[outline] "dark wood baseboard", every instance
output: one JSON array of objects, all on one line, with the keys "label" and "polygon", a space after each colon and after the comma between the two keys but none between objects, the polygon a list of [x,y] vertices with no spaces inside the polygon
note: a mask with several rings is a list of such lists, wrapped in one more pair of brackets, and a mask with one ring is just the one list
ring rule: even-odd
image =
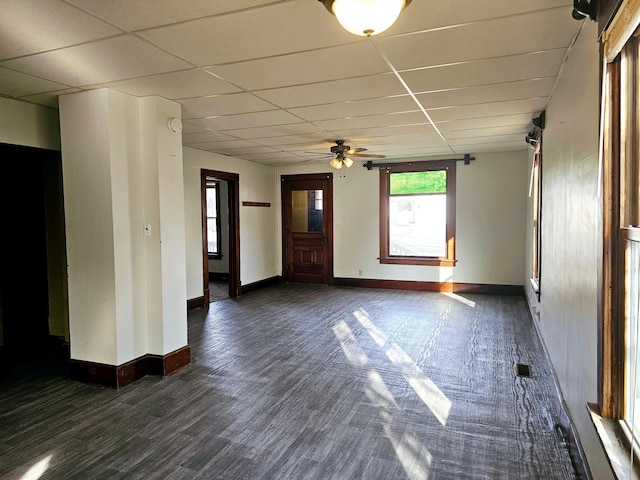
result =
[{"label": "dark wood baseboard", "polygon": [[334,285],[339,286],[371,288],[396,289],[437,292],[489,294],[516,296],[524,296],[524,288],[520,285],[471,284],[467,283],[432,282],[394,280],[366,279],[339,277],[334,278]]},{"label": "dark wood baseboard", "polygon": [[275,276],[270,278],[269,278],[241,286],[241,294],[245,294],[264,288],[280,283],[282,280],[282,276]]},{"label": "dark wood baseboard", "polygon": [[[205,296],[200,296],[202,297],[197,297],[192,299],[188,299],[187,302],[187,308],[188,310],[192,310],[198,308],[202,308],[206,306],[207,304],[205,301]],[[206,294],[207,299],[209,296],[209,292],[207,289]]]},{"label": "dark wood baseboard", "polygon": [[154,375],[167,376],[172,374],[183,367],[190,364],[190,346],[188,345],[163,356],[159,355],[147,355],[147,368],[148,374]]},{"label": "dark wood baseboard", "polygon": [[190,348],[188,345],[175,351],[162,356],[148,354],[118,366],[78,360],[73,359],[69,360],[69,378],[73,380],[117,389],[125,386],[148,375],[154,375],[167,376],[190,363]]}]

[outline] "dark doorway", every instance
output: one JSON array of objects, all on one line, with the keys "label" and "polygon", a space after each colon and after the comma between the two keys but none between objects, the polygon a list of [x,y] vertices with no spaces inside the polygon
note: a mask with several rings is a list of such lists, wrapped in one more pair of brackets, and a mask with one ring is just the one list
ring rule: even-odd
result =
[{"label": "dark doorway", "polygon": [[46,191],[47,186],[56,185],[60,174],[61,164],[59,152],[19,146],[0,144],[0,160],[2,167],[0,178],[0,212],[3,232],[0,253],[0,362],[0,373],[6,373],[18,365],[36,359],[40,360],[48,355],[50,346],[49,318],[49,302],[46,211],[48,195]]},{"label": "dark doorway", "polygon": [[281,176],[282,184],[281,193],[282,197],[283,241],[283,280],[287,282],[329,285],[333,283],[333,255],[332,174],[295,175]]},{"label": "dark doorway", "polygon": [[[204,299],[205,305],[213,301],[228,297],[238,297],[241,291],[240,278],[240,248],[239,225],[239,175],[230,173],[203,169],[201,175],[202,218],[203,232],[203,277]],[[224,268],[213,268],[218,262]],[[226,295],[224,291],[226,284]]]}]

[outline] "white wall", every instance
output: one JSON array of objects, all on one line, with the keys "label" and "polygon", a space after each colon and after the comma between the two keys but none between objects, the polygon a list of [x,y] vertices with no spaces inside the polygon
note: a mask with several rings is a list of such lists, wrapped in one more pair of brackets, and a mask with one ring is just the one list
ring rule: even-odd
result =
[{"label": "white wall", "polygon": [[277,250],[280,237],[278,222],[279,213],[276,198],[276,172],[275,168],[208,152],[185,147],[183,151],[187,265],[187,299],[202,297],[203,292],[202,222],[201,211],[200,175],[201,169],[215,170],[239,175],[239,193],[240,201],[266,202],[272,203],[270,207],[250,207],[240,206],[240,281],[243,286],[281,274],[281,267],[274,254]]},{"label": "white wall", "polygon": [[53,150],[60,150],[60,136],[58,114],[58,110],[0,97],[0,143],[28,146]]},{"label": "white wall", "polygon": [[[564,71],[546,111],[546,127],[543,134],[542,185],[542,223],[541,299],[539,304],[529,286],[527,294],[532,309],[539,312],[538,326],[559,382],[562,393],[586,454],[594,478],[601,480],[613,478],[586,407],[587,402],[596,402],[598,386],[597,346],[598,268],[601,235],[600,218],[601,199],[597,198],[598,178],[599,60],[596,23],[587,21],[569,57]],[[531,251],[527,248],[527,268],[526,283],[531,273]],[[531,231],[531,207],[528,211],[528,237]]]},{"label": "white wall", "polygon": [[[527,151],[475,155],[476,160],[469,165],[459,162],[457,167],[456,210],[457,265],[452,267],[411,266],[379,264],[379,172],[376,168],[370,171],[357,162],[349,169],[334,170],[323,163],[278,168],[278,175],[286,175],[306,173],[333,172],[334,216],[334,276],[351,278],[469,283],[505,285],[521,285],[524,272],[522,260],[525,254],[525,224],[528,181]],[[278,243],[279,261],[281,262],[281,245]]]}]

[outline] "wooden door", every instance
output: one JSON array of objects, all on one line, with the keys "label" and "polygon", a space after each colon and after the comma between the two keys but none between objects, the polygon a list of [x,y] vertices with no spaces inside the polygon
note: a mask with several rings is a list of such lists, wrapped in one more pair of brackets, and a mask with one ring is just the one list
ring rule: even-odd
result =
[{"label": "wooden door", "polygon": [[333,256],[332,173],[306,175],[290,175],[281,177],[282,182],[283,254],[283,280],[292,283],[305,283],[329,285],[333,283]]}]

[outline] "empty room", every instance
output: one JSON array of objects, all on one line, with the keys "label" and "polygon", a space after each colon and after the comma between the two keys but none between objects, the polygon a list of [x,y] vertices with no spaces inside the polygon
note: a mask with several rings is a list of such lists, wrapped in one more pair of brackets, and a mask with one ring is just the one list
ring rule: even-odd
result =
[{"label": "empty room", "polygon": [[368,479],[638,479],[640,270],[640,68],[640,6],[633,0],[458,1],[404,0],[0,0],[0,143],[3,240],[0,256],[0,479],[62,479]]}]

